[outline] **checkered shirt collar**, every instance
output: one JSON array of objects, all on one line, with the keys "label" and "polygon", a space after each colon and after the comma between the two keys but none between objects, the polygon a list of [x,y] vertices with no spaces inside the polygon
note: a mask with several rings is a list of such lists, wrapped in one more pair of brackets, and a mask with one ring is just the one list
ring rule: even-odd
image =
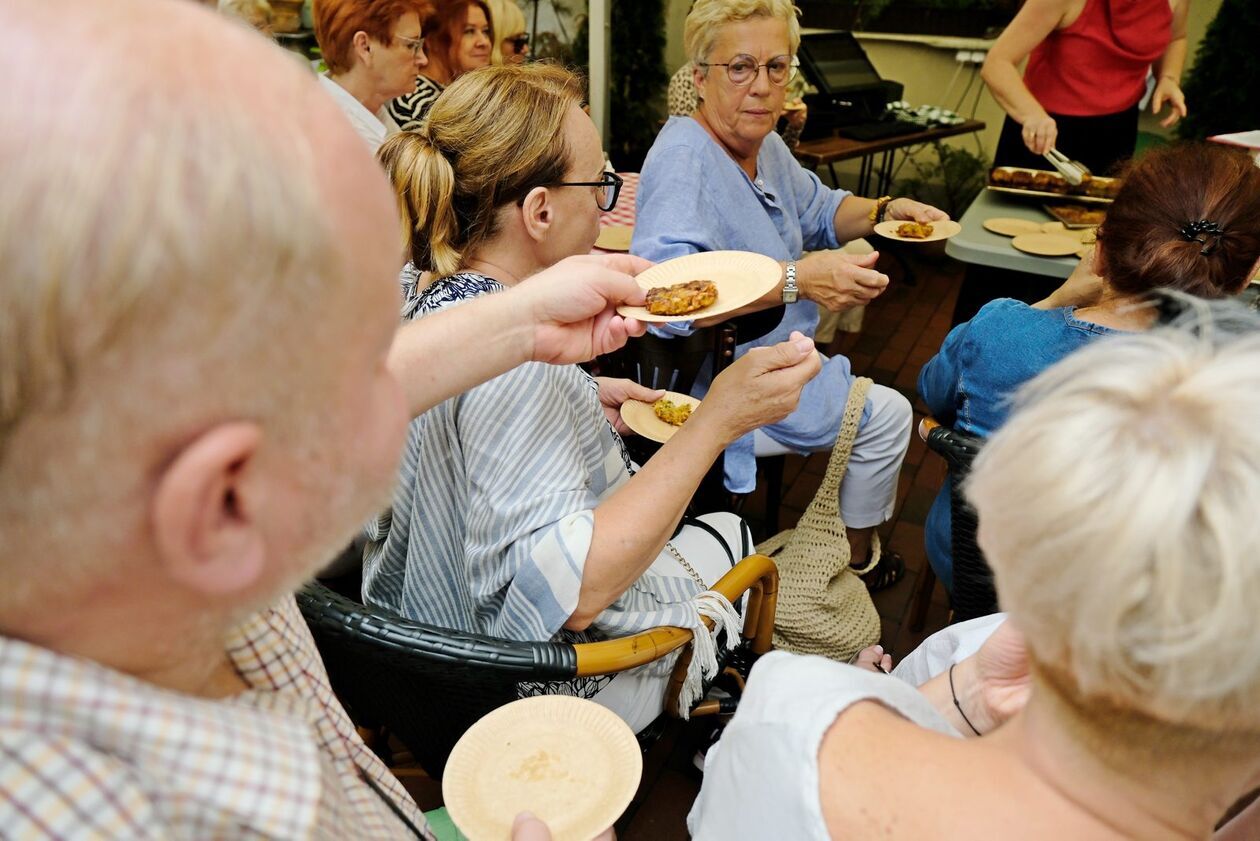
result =
[{"label": "checkered shirt collar", "polygon": [[[309,838],[317,821],[321,785],[318,749],[305,719],[247,706],[241,698],[227,704],[164,690],[85,660],[64,656],[17,640],[0,637],[0,736],[6,743],[27,733],[58,744],[85,744],[95,754],[108,756],[114,771],[125,771],[148,794],[162,824],[202,828],[214,834],[231,825],[276,838]],[[13,766],[12,773],[32,772],[55,785],[62,779],[67,787],[81,782],[81,768],[68,768],[69,774]],[[29,756],[16,763],[30,766]],[[0,777],[0,793],[8,789]],[[100,780],[107,793],[109,780]]]}]

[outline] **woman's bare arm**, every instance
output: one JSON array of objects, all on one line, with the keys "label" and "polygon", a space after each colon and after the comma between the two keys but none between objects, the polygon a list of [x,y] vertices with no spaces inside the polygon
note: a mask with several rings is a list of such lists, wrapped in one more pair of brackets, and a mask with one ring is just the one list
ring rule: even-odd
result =
[{"label": "woman's bare arm", "polygon": [[643,334],[645,325],[614,313],[618,303],[643,304],[643,291],[631,277],[651,265],[649,261],[628,255],[570,257],[514,288],[400,326],[387,363],[402,387],[413,418],[437,404],[530,360],[561,364],[585,361],[623,346],[628,337]]},{"label": "woman's bare arm", "polygon": [[1190,0],[1177,0],[1173,6],[1172,38],[1162,57],[1154,64],[1153,71],[1156,78],[1156,85],[1151,102],[1152,113],[1159,114],[1166,103],[1170,106],[1169,114],[1160,124],[1169,128],[1188,113],[1180,82],[1187,52],[1187,20]]},{"label": "woman's bare arm", "polygon": [[802,388],[822,367],[811,340],[796,333],[791,340],[771,347],[753,349],[719,376],[695,413],[634,477],[595,508],[592,542],[584,565],[578,604],[565,628],[585,630],[598,614],[619,597],[649,567],[673,533],[691,497],[707,470],[726,446],[750,430],[781,419],[795,408]]},{"label": "woman's bare arm", "polygon": [[[1025,140],[1031,151],[1039,155],[1053,146],[1058,134],[1054,122],[1024,83],[1019,66],[1038,45],[1055,30],[1061,27],[1075,0],[1028,0],[991,48],[981,69],[981,75],[1001,107],[1018,123],[1025,128]],[[1029,134],[1036,138],[1029,144]]]}]

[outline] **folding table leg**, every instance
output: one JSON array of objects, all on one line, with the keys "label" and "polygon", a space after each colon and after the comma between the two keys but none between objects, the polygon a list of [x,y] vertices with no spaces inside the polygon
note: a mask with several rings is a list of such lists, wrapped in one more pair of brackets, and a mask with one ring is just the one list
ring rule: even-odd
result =
[{"label": "folding table leg", "polygon": [[890,149],[884,151],[881,161],[879,177],[879,188],[877,192],[880,196],[891,194],[892,180],[892,166],[896,150]]},{"label": "folding table leg", "polygon": [[862,196],[869,197],[872,195],[870,189],[874,166],[873,156],[868,154],[861,157],[858,190],[858,194]]}]

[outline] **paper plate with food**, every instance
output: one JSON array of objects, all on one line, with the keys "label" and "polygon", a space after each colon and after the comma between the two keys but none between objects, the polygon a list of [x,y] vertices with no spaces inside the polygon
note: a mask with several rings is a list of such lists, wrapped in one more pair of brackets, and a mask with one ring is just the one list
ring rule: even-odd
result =
[{"label": "paper plate with food", "polygon": [[887,220],[876,225],[874,229],[877,234],[890,239],[909,242],[929,242],[947,239],[961,232],[961,226],[958,222],[951,220],[936,221],[927,223],[897,220]]},{"label": "paper plate with food", "polygon": [[644,437],[662,444],[668,441],[689,418],[692,412],[700,403],[700,399],[680,393],[667,391],[662,398],[654,403],[635,400],[629,400],[622,404],[620,411],[621,418],[629,428]]},{"label": "paper plate with food", "polygon": [[508,839],[515,816],[530,811],[549,826],[554,841],[589,841],[613,825],[634,797],[642,772],[642,755],[633,732],[615,713],[589,700],[569,696],[549,695],[521,699],[492,711],[466,731],[452,751],[443,774],[442,791],[446,811],[463,836],[472,839]]},{"label": "paper plate with food", "polygon": [[783,269],[777,261],[765,255],[740,251],[717,251],[687,255],[660,263],[639,274],[636,279],[648,294],[646,306],[619,306],[618,314],[645,322],[657,323],[693,320],[723,315],[754,302],[775,288],[782,279]]}]

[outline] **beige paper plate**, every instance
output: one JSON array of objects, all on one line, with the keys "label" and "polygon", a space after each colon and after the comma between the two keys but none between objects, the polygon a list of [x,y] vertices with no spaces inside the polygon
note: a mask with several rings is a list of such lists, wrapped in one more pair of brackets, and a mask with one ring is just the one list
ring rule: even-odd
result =
[{"label": "beige paper plate", "polygon": [[1084,243],[1088,234],[1092,243],[1095,228],[1068,228],[1060,221],[1045,222],[1041,227],[1041,232],[1071,238]]},{"label": "beige paper plate", "polygon": [[714,304],[688,314],[671,316],[650,314],[645,307],[621,306],[617,308],[619,314],[646,322],[658,323],[686,321],[722,315],[754,302],[777,286],[782,278],[783,270],[777,261],[765,255],[740,251],[716,251],[688,255],[660,263],[638,275],[636,279],[643,289],[668,286],[695,280],[712,280],[717,288],[718,296]]},{"label": "beige paper plate", "polygon": [[1012,237],[1024,234],[1041,232],[1042,228],[1040,223],[1029,220],[1007,217],[996,217],[983,221],[983,227],[993,233],[1005,236]]},{"label": "beige paper plate", "polygon": [[[635,400],[627,400],[620,408],[621,419],[633,430],[648,439],[661,443],[668,441],[680,428],[661,420],[656,414],[651,403]],[[691,405],[693,411],[700,404],[700,400],[689,395],[667,391],[665,397],[677,404],[687,403]]]},{"label": "beige paper plate", "polygon": [[595,247],[605,250],[622,252],[629,251],[634,230],[633,226],[615,226],[603,227],[595,243]]},{"label": "beige paper plate", "polygon": [[633,731],[615,714],[594,702],[570,696],[539,696],[516,701],[487,714],[463,735],[449,755],[442,782],[443,801],[453,822],[470,841],[507,841],[516,814],[530,811],[549,826],[554,841],[589,841],[615,823],[634,796],[642,771],[642,757]]},{"label": "beige paper plate", "polygon": [[954,236],[961,231],[961,226],[958,222],[951,220],[930,223],[933,227],[933,233],[925,238],[916,238],[899,236],[896,232],[898,227],[905,221],[895,220],[887,220],[874,226],[875,233],[890,239],[911,243],[922,243],[943,240]]},{"label": "beige paper plate", "polygon": [[1039,256],[1049,256],[1053,257],[1074,255],[1082,246],[1081,242],[1074,237],[1057,234],[1043,233],[1032,233],[1016,236],[1012,241],[1012,246],[1021,251]]}]

